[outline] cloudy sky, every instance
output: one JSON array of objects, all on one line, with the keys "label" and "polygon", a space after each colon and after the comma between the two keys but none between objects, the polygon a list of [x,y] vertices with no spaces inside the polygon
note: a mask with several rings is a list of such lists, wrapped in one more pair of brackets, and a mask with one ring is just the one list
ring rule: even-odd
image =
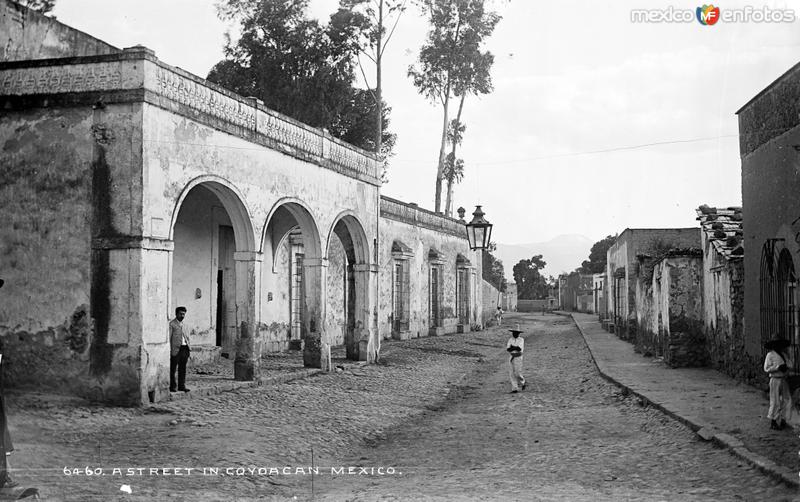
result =
[{"label": "cloudy sky", "polygon": [[[766,7],[795,9],[795,23],[726,23],[704,26],[695,20],[688,23],[633,23],[631,9],[694,9],[700,4],[668,0],[562,1],[513,0],[498,4],[502,19],[488,45],[496,57],[493,95],[467,99],[463,116],[468,128],[461,153],[466,165],[465,181],[455,189],[455,207],[482,204],[489,220],[495,223],[494,240],[508,245],[544,241],[561,234],[582,234],[594,240],[629,228],[696,227],[694,209],[704,203],[714,206],[741,205],[741,185],[735,110],[800,60],[800,2],[730,1],[718,6],[723,10]],[[161,60],[203,77],[221,57],[227,26],[217,19],[214,0],[58,0],[54,14],[62,21],[121,48],[139,44],[152,48]],[[425,20],[416,12],[408,10],[386,52],[384,97],[393,108],[390,127],[399,136],[384,194],[431,208],[442,110],[419,95],[406,75],[426,34]],[[312,0],[312,15],[325,20],[335,8],[337,0]]]}]

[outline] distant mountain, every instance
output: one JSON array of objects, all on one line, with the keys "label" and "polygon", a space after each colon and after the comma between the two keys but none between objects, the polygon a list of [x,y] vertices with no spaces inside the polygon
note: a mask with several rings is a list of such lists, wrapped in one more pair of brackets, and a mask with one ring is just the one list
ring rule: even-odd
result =
[{"label": "distant mountain", "polygon": [[561,272],[570,272],[580,266],[583,261],[588,259],[589,253],[594,241],[585,236],[576,234],[564,234],[545,242],[513,245],[498,243],[496,255],[503,263],[507,280],[513,281],[513,266],[523,259],[528,259],[537,254],[542,254],[544,260],[547,264],[544,271],[544,275],[552,275],[557,277]]}]

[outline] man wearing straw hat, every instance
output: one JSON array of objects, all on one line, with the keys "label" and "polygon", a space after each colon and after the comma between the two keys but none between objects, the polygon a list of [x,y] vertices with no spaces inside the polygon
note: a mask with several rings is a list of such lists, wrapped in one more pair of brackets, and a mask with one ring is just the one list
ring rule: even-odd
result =
[{"label": "man wearing straw hat", "polygon": [[512,334],[508,341],[506,350],[510,353],[509,370],[509,375],[511,383],[511,393],[518,393],[520,386],[523,391],[526,386],[525,378],[522,374],[524,344],[524,340],[520,335],[522,332],[518,323],[513,329],[509,330]]}]

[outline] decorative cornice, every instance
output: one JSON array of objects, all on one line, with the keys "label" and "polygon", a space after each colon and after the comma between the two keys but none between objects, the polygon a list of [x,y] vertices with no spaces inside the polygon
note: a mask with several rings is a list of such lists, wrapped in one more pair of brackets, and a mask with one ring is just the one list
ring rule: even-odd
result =
[{"label": "decorative cornice", "polygon": [[255,98],[244,98],[180,69],[169,66],[158,60],[150,50],[142,47],[134,47],[115,54],[83,57],[0,63],[0,100],[10,106],[68,104],[72,105],[123,102],[138,99],[205,124],[375,186],[380,186],[378,162],[373,154],[334,138],[326,131],[316,129],[268,109]]},{"label": "decorative cornice", "polygon": [[401,201],[384,196],[381,196],[380,205],[380,215],[381,217],[436,231],[446,233],[467,240],[466,228],[463,222],[418,207]]}]

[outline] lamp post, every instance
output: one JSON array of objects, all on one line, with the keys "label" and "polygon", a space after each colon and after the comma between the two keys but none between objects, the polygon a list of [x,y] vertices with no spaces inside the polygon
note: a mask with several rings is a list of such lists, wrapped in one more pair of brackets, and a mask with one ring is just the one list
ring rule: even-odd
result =
[{"label": "lamp post", "polygon": [[[472,250],[483,250],[489,248],[491,233],[493,225],[484,218],[485,213],[481,210],[481,206],[477,204],[476,209],[473,213],[473,218],[470,222],[465,224],[467,231],[469,245]],[[463,215],[463,209],[459,207],[459,215]]]}]

